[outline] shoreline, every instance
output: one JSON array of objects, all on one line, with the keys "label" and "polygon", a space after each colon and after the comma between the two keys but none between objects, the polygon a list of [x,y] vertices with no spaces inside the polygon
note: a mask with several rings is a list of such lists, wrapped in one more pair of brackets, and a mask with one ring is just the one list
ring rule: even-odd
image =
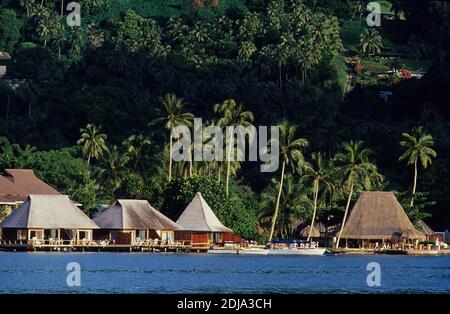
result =
[{"label": "shoreline", "polygon": [[[15,253],[18,252],[33,252],[66,253],[133,253],[174,254],[198,254],[221,255],[246,255],[244,254],[239,254],[237,249],[235,253],[212,254],[208,253],[208,249],[204,248],[186,249],[158,248],[146,248],[130,246],[88,247],[74,247],[70,248],[66,247],[33,247],[21,245],[6,247],[0,247],[0,253],[5,252]],[[434,250],[378,250],[378,251],[371,249],[344,249],[326,248],[326,251],[324,255],[314,255],[317,256],[325,256],[330,255],[334,256],[341,255],[355,256],[370,255],[392,255],[415,256],[450,256],[450,249]],[[279,256],[293,256],[291,255],[276,255]],[[271,257],[275,255],[267,255]]]}]

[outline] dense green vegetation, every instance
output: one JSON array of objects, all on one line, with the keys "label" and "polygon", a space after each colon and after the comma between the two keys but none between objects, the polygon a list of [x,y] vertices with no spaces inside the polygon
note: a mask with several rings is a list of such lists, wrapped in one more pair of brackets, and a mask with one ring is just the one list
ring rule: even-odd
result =
[{"label": "dense green vegetation", "polygon": [[[215,6],[209,1],[82,0],[81,27],[69,27],[61,10],[62,1],[2,0],[0,4],[0,50],[11,54],[6,77],[0,80],[0,170],[10,167],[28,167],[58,189],[83,203],[86,211],[91,212],[119,197],[144,198],[174,219],[197,191],[201,191],[223,221],[246,238],[269,237],[272,229],[275,237],[293,237],[296,224],[301,220],[318,220],[330,225],[342,222],[361,190],[395,190],[412,220],[426,217],[434,228],[443,229],[449,226],[450,175],[449,64],[450,29],[446,17],[449,9],[438,2],[383,1],[383,11],[391,8],[395,14],[391,20],[383,19],[381,28],[369,29],[365,23],[365,1],[293,0],[219,0]],[[279,125],[284,132],[279,172],[262,174],[256,162],[172,162],[171,128],[182,123],[189,126],[194,116],[202,118],[205,125]],[[398,159],[404,152],[406,137],[412,143],[419,127],[425,139],[428,158],[415,176],[409,152],[406,162]],[[405,79],[404,73],[421,69],[428,72],[421,79]],[[378,95],[379,91],[391,91],[392,95],[386,102]]]}]

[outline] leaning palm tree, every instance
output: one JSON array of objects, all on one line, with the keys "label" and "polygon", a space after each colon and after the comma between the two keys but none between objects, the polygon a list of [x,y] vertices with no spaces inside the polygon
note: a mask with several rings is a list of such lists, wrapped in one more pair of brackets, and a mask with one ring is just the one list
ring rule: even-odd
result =
[{"label": "leaning palm tree", "polygon": [[360,38],[360,47],[363,53],[367,53],[370,56],[381,53],[380,52],[383,47],[382,38],[377,30],[376,30],[372,28],[370,29],[365,29],[363,33],[361,33]]},{"label": "leaning palm tree", "polygon": [[[283,209],[279,213],[276,224],[276,230],[273,235],[282,239],[291,238],[295,235],[295,230],[299,220],[308,212],[312,211],[312,203],[308,196],[307,196],[305,187],[300,180],[296,180],[292,174],[288,173],[285,176],[279,207]],[[276,194],[280,187],[280,181],[276,178],[272,178],[271,183],[261,194],[260,203],[260,210],[257,215],[258,215],[259,224],[262,231],[266,225],[271,223],[271,219],[273,216],[276,200],[272,196]]]},{"label": "leaning palm tree", "polygon": [[355,191],[355,187],[359,186],[367,190],[371,188],[372,184],[373,183],[382,181],[382,176],[378,173],[376,165],[369,161],[369,156],[371,152],[369,149],[363,147],[363,141],[351,141],[343,144],[344,153],[338,153],[335,158],[341,165],[339,169],[344,179],[344,187],[348,192],[347,202],[342,223],[335,247],[338,248],[343,229],[345,225],[352,197]]},{"label": "leaning palm tree", "polygon": [[431,148],[434,144],[433,137],[429,134],[424,133],[423,127],[413,128],[411,135],[405,132],[402,135],[403,139],[400,143],[401,146],[405,148],[404,152],[399,158],[400,161],[407,160],[407,165],[414,165],[414,174],[412,194],[411,198],[410,207],[412,207],[414,203],[414,196],[416,192],[418,172],[418,165],[419,159],[423,168],[426,169],[428,165],[432,163],[432,157],[436,157],[437,153]]},{"label": "leaning palm tree", "polygon": [[302,178],[303,181],[308,180],[312,181],[313,185],[312,191],[313,195],[313,214],[307,240],[308,241],[310,240],[312,231],[313,229],[317,211],[317,205],[320,185],[323,183],[328,186],[330,186],[326,177],[329,168],[326,162],[324,154],[320,152],[315,152],[317,153],[312,153],[312,163],[305,163],[304,168],[305,172]]},{"label": "leaning palm tree", "polygon": [[87,160],[87,164],[89,165],[92,157],[93,158],[97,159],[101,157],[104,151],[108,151],[106,144],[106,138],[107,138],[106,134],[100,133],[100,128],[92,124],[88,124],[85,128],[80,129],[81,137],[77,142],[77,146],[78,145],[82,146],[84,156]]},{"label": "leaning palm tree", "polygon": [[275,206],[275,211],[273,216],[269,238],[269,242],[272,241],[273,236],[278,214],[285,175],[286,166],[290,166],[291,170],[302,172],[301,171],[304,161],[304,157],[302,151],[303,148],[309,145],[308,140],[301,138],[295,138],[296,131],[296,127],[290,124],[285,119],[278,125],[279,129],[279,139],[274,139],[269,142],[270,147],[272,147],[276,140],[279,146],[279,154],[277,157],[281,159],[282,163],[280,182],[278,193]]},{"label": "leaning palm tree", "polygon": [[159,112],[160,117],[155,119],[149,123],[149,126],[164,125],[166,129],[170,130],[169,143],[169,167],[168,171],[169,177],[169,183],[172,178],[172,169],[173,147],[173,142],[172,133],[175,127],[182,125],[184,125],[188,127],[192,125],[194,117],[192,113],[187,113],[183,112],[184,106],[185,106],[182,98],[178,98],[175,94],[169,94],[169,93],[160,98],[160,102],[163,108]]},{"label": "leaning palm tree", "polygon": [[[254,119],[253,113],[249,111],[244,111],[242,105],[238,105],[233,99],[229,99],[220,104],[215,104],[213,109],[217,113],[222,114],[222,117],[217,121],[217,125],[224,127],[233,127],[240,126],[247,127],[251,126]],[[228,198],[229,192],[229,179],[232,171],[231,166],[231,159],[235,159],[231,155],[231,148],[233,144],[234,146],[234,139],[231,128],[227,128],[226,141],[230,140],[233,141],[229,146],[228,144],[229,149],[226,153],[227,170],[226,171],[226,195]]]}]

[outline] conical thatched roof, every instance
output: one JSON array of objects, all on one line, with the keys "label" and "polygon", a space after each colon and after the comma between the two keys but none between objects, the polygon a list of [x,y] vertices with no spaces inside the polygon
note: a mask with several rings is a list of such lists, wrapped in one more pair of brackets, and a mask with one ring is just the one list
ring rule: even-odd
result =
[{"label": "conical thatched roof", "polygon": [[426,236],[420,232],[416,230],[410,221],[404,210],[392,192],[362,192],[351,212],[345,225],[342,235],[343,238],[364,239],[389,239],[400,234],[402,238],[417,239],[422,239]]},{"label": "conical thatched roof", "polygon": [[219,220],[214,213],[210,207],[206,202],[202,196],[198,191],[194,198],[181,215],[177,221],[177,225],[178,223],[184,231],[209,232],[233,232],[232,230],[224,226]]},{"label": "conical thatched roof", "polygon": [[15,210],[0,223],[0,228],[21,228],[25,229],[30,228],[59,229],[98,229],[98,226],[86,215],[72,203],[68,196],[64,195],[30,195],[22,205]]},{"label": "conical thatched roof", "polygon": [[145,200],[131,200],[119,199],[110,207],[98,215],[93,219],[101,229],[117,229],[121,230],[128,229],[135,230],[133,229],[176,230],[180,228],[177,224],[154,208]]},{"label": "conical thatched roof", "polygon": [[424,233],[426,235],[431,236],[429,235],[434,235],[434,230],[429,226],[421,219],[420,218],[418,222],[420,229],[420,231]]},{"label": "conical thatched roof", "polygon": [[[302,228],[299,232],[299,236],[302,237],[308,237],[311,227],[310,225],[305,226],[307,227]],[[320,237],[321,235],[320,231],[315,227],[313,227],[311,235],[311,237],[316,238]]]}]

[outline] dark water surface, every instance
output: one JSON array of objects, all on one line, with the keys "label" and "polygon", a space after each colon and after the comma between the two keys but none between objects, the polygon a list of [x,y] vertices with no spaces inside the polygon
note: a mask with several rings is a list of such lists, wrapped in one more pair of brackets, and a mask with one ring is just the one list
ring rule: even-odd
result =
[{"label": "dark water surface", "polygon": [[[385,292],[402,293],[450,293],[450,256],[429,256],[425,257],[403,256],[251,256],[192,254],[106,253],[16,253],[0,252],[0,293],[198,293],[342,293],[365,292],[381,293]],[[67,287],[66,280],[68,273],[66,267],[69,262],[78,262],[81,267],[81,287]],[[365,281],[369,272],[366,268],[369,262],[378,262],[381,267],[381,287],[369,287]]]}]

